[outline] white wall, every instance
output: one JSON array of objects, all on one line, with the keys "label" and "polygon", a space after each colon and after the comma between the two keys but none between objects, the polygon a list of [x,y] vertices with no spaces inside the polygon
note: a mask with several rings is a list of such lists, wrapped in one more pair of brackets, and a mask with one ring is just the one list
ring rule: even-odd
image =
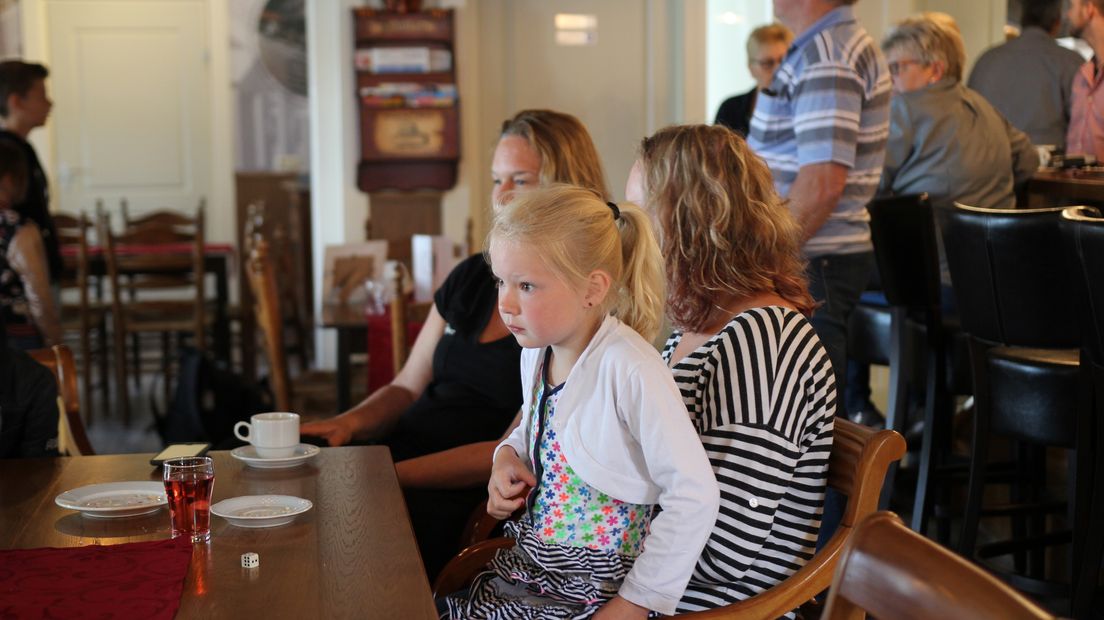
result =
[{"label": "white wall", "polygon": [[756,84],[749,71],[746,42],[752,30],[773,21],[772,0],[708,0],[706,12],[706,43],[707,47],[706,66],[707,75],[705,117],[708,122],[712,122],[721,103],[729,97],[747,92]]},{"label": "white wall", "polygon": [[[367,196],[357,189],[356,173],[359,156],[359,128],[354,98],[353,43],[353,22],[351,9],[360,4],[354,0],[307,0],[306,9],[307,27],[308,95],[310,114],[310,147],[312,242],[313,252],[315,316],[321,316],[324,251],[326,245],[363,239],[363,224],[367,215]],[[336,351],[333,330],[320,330],[316,337],[316,358],[322,367],[332,367]]]}]

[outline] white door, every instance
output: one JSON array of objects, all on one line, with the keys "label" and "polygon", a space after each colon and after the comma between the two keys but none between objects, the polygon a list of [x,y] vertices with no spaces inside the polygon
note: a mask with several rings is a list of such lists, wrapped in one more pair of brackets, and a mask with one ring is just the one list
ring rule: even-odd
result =
[{"label": "white door", "polygon": [[66,211],[91,210],[98,198],[103,200],[109,211],[116,211],[121,198],[127,198],[133,213],[165,208],[184,211],[194,209],[201,198],[211,196],[211,133],[206,0],[79,1],[47,0],[45,15],[52,95],[55,105],[51,119],[54,126],[56,196],[53,207]]}]

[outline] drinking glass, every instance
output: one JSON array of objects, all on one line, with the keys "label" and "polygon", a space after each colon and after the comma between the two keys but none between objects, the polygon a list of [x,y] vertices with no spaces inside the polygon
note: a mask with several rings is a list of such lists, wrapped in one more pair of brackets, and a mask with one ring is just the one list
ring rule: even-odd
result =
[{"label": "drinking glass", "polygon": [[207,541],[210,537],[210,509],[214,478],[213,460],[209,457],[182,457],[165,460],[164,465],[163,478],[171,516],[173,538],[187,534],[193,543]]}]

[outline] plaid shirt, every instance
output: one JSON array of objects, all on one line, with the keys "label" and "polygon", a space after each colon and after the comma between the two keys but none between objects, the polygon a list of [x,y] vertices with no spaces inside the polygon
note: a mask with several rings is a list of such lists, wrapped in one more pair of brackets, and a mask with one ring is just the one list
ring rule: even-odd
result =
[{"label": "plaid shirt", "polygon": [[751,125],[749,144],[766,162],[773,173],[777,192],[787,198],[800,168],[811,164],[834,162],[849,168],[843,196],[823,225],[803,248],[808,256],[863,252],[871,249],[868,215],[864,207],[874,195],[881,176],[889,125],[890,78],[886,61],[869,35],[856,21],[850,6],[841,6],[829,12],[794,41],[768,90],[760,93]]}]

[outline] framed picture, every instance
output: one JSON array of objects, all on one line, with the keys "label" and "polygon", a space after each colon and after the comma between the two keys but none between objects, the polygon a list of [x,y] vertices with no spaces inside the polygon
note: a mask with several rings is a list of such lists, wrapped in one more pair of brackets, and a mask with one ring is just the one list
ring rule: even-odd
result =
[{"label": "framed picture", "polygon": [[370,281],[382,282],[388,253],[388,242],[384,240],[373,240],[361,242],[337,245],[329,245],[325,247],[323,281],[324,299],[326,303],[344,304],[363,300],[366,294],[365,282]]}]

